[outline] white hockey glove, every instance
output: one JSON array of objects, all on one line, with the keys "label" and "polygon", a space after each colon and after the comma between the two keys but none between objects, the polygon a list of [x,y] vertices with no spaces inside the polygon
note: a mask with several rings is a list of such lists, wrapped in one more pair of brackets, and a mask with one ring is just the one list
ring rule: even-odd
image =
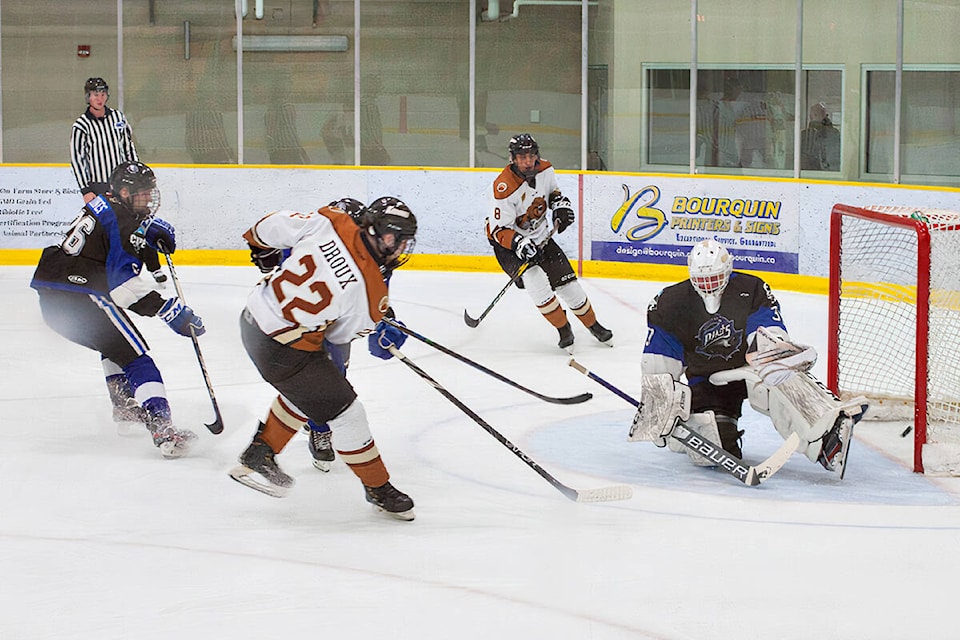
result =
[{"label": "white hockey glove", "polygon": [[812,346],[793,344],[784,330],[779,327],[758,327],[754,339],[746,355],[746,361],[757,373],[766,385],[777,386],[791,379],[796,373],[810,371],[817,359],[817,352]]},{"label": "white hockey glove", "polygon": [[642,376],[641,401],[633,420],[628,436],[628,441],[651,441],[661,447],[666,445],[667,439],[678,421],[689,419],[691,398],[689,387],[677,381],[668,373],[646,374]]}]

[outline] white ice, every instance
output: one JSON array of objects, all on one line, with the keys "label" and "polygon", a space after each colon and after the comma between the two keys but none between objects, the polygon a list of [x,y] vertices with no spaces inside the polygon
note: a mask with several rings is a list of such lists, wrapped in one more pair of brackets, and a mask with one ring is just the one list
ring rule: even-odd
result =
[{"label": "white ice", "polygon": [[[365,503],[359,482],[338,458],[329,475],[313,470],[304,436],[298,436],[277,459],[298,481],[288,498],[275,499],[242,487],[227,476],[274,396],[241,349],[237,320],[247,292],[260,275],[252,268],[180,267],[186,301],[202,316],[209,331],[199,340],[227,429],[215,437],[203,427],[214,417],[192,345],[153,318],[137,318],[165,378],[177,423],[200,434],[197,450],[186,459],[163,460],[143,430],[122,437],[113,424],[97,355],[62,339],[42,323],[27,267],[2,267],[0,294],[7,301],[0,319],[5,367],[0,402],[5,414],[0,454],[0,639],[312,638],[473,639],[553,638],[603,640],[618,638],[938,639],[956,637],[954,589],[960,575],[960,479],[935,479],[910,472],[910,438],[900,438],[898,425],[858,427],[843,482],[798,454],[763,487],[746,488],[719,471],[693,467],[685,456],[625,439],[633,410],[622,400],[566,365],[569,359],[523,292],[511,290],[475,330],[463,324],[463,310],[478,315],[506,281],[504,275],[399,271],[392,281],[393,306],[410,328],[534,390],[559,397],[592,391],[590,402],[569,406],[544,403],[411,338],[402,349],[411,360],[563,483],[581,490],[626,482],[634,489],[632,500],[599,504],[572,503],[404,364],[373,359],[357,341],[348,377],[359,392],[393,483],[416,500],[415,522],[389,520]],[[644,308],[661,283],[591,279],[583,281],[600,319],[614,331],[615,348],[599,345],[582,326],[575,326],[577,360],[629,394],[639,394],[638,365],[645,333]],[[780,292],[793,338],[818,347],[820,378],[825,370],[825,301],[819,296]],[[747,410],[744,457],[757,462],[781,443],[767,419]]]}]

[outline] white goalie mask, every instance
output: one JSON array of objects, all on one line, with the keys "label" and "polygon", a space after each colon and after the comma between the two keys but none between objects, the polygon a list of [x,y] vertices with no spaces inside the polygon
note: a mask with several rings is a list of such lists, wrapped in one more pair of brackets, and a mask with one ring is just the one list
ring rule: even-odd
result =
[{"label": "white goalie mask", "polygon": [[721,303],[721,296],[729,281],[733,268],[732,258],[724,246],[713,240],[708,239],[695,244],[688,257],[688,264],[691,283],[703,299],[707,312],[712,314],[717,312]]}]

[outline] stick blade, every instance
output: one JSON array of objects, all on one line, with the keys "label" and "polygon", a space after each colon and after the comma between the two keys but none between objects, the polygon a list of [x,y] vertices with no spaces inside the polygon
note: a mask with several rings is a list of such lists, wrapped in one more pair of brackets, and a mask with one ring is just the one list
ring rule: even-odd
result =
[{"label": "stick blade", "polygon": [[587,401],[593,398],[593,394],[589,392],[587,392],[574,396],[553,398],[555,397],[541,396],[541,397],[548,402],[556,404],[570,405],[571,404],[579,404]]},{"label": "stick blade", "polygon": [[479,319],[475,319],[470,316],[466,310],[464,310],[464,321],[468,326],[472,328],[476,328],[479,324],[480,320]]},{"label": "stick blade", "polygon": [[221,419],[220,420],[219,415],[212,424],[205,424],[206,428],[213,434],[219,434],[223,432],[224,426]]},{"label": "stick blade", "polygon": [[763,462],[755,466],[752,470],[755,470],[755,484],[750,483],[752,487],[763,483],[783,467],[792,455],[798,449],[800,442],[798,434],[794,432],[786,439],[779,449]]},{"label": "stick blade", "polygon": [[632,498],[633,492],[631,487],[627,485],[616,485],[601,488],[581,490],[576,491],[575,501],[583,503],[588,502],[601,502],[625,500]]}]

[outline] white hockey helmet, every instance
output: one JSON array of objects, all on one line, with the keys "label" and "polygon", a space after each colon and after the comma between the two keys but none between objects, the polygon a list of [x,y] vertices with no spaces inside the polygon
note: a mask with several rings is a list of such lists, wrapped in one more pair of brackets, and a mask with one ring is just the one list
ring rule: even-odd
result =
[{"label": "white hockey helmet", "polygon": [[688,257],[688,264],[691,283],[703,299],[705,307],[708,313],[716,313],[721,303],[721,296],[729,281],[733,268],[733,262],[732,258],[724,246],[711,239],[707,239],[697,243],[692,249]]}]

